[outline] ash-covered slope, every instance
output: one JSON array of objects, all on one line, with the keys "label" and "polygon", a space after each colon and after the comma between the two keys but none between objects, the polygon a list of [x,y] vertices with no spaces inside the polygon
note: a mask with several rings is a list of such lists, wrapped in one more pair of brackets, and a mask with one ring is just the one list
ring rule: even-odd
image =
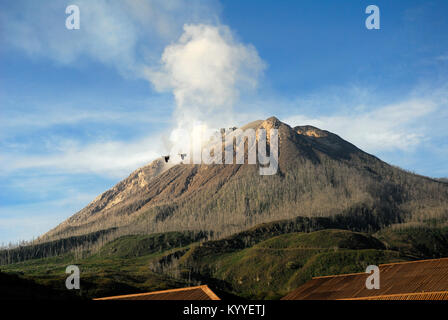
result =
[{"label": "ash-covered slope", "polygon": [[226,235],[241,231],[258,223],[301,216],[334,216],[342,214],[363,215],[369,216],[369,223],[378,226],[411,221],[444,220],[448,215],[448,188],[446,184],[424,177],[418,176],[393,167],[366,153],[332,133],[309,126],[300,126],[293,128],[273,117],[263,121],[254,121],[240,129],[277,128],[279,133],[279,166],[277,174],[270,176],[259,176],[257,165],[200,165],[186,164],[170,165],[159,159],[137,170],[126,179],[104,193],[83,209],[45,235],[46,240],[91,232],[118,226],[124,233],[145,232],[160,232],[178,230],[211,230],[218,234]]},{"label": "ash-covered slope", "polygon": [[[89,221],[95,221],[102,218],[111,211],[118,213],[121,211],[132,210],[138,202],[136,197],[150,182],[153,179],[173,166],[172,164],[168,163],[162,158],[158,158],[150,163],[136,170],[126,178],[110,189],[100,195],[84,208],[43,236],[43,238],[52,237],[60,233],[61,230],[70,232],[74,226],[85,225]],[[98,225],[92,226],[92,230],[99,230],[102,228]]]}]

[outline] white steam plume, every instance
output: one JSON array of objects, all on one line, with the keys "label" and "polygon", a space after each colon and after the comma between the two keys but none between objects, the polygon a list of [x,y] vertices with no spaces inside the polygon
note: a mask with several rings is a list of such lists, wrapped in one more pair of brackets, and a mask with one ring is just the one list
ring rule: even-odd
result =
[{"label": "white steam plume", "polygon": [[197,131],[198,127],[217,128],[227,125],[234,120],[233,106],[242,91],[254,89],[264,68],[265,64],[259,56],[254,46],[244,44],[236,40],[227,26],[219,26],[200,24],[185,24],[183,33],[178,41],[166,47],[162,55],[159,68],[146,68],[145,73],[148,79],[158,91],[172,91],[176,102],[175,118],[176,122],[176,127],[173,131],[170,138],[172,144],[178,145],[185,150],[189,140],[183,133]]}]

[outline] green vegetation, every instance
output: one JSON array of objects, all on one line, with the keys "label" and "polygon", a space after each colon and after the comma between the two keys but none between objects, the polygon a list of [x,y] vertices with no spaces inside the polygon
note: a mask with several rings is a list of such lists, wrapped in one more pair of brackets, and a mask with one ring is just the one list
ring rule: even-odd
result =
[{"label": "green vegetation", "polygon": [[137,257],[159,253],[175,248],[180,248],[195,242],[202,240],[207,239],[209,233],[203,232],[170,232],[166,233],[145,235],[133,235],[121,237],[103,246],[97,254],[98,257],[104,257],[127,258]]},{"label": "green vegetation", "polygon": [[4,266],[1,271],[21,276],[26,279],[32,279],[38,284],[58,290],[65,290],[65,280],[67,276],[64,271],[68,265],[76,265],[80,267],[81,275],[81,286],[80,295],[87,298],[142,292],[172,288],[189,285],[185,281],[173,278],[163,274],[156,274],[149,269],[150,261],[159,259],[166,255],[181,249],[185,250],[192,241],[198,241],[204,237],[204,233],[172,233],[145,236],[124,236],[106,245],[98,252],[86,258],[78,258],[73,254],[69,253],[55,257],[29,260]]},{"label": "green vegetation", "polygon": [[98,242],[98,240],[115,230],[115,228],[103,230],[80,236],[73,236],[48,242],[26,245],[22,245],[18,247],[6,250],[0,250],[0,265],[14,263],[32,259],[36,259],[57,256],[74,251],[79,248],[83,248],[86,249]]},{"label": "green vegetation", "polygon": [[273,299],[281,297],[313,277],[350,272],[363,272],[368,264],[377,264],[386,262],[407,260],[407,258],[396,251],[385,250],[385,244],[369,235],[345,230],[322,230],[309,233],[291,233],[273,237],[248,248],[231,250],[227,248],[226,252],[215,250],[213,254],[209,247],[214,247],[213,242],[194,247],[179,261],[181,266],[193,270],[195,275],[219,280],[232,290],[232,293],[248,298],[265,299]]},{"label": "green vegetation", "polygon": [[23,300],[81,300],[83,298],[74,292],[66,290],[57,290],[49,286],[38,284],[34,280],[25,279],[13,274],[6,274],[0,271],[0,300],[4,301],[7,300],[14,300],[18,299]]},{"label": "green vegetation", "polygon": [[376,235],[387,247],[391,249],[413,257],[416,259],[422,259],[448,257],[448,227],[437,227],[425,225],[412,225],[408,227],[396,226],[379,231]]},{"label": "green vegetation", "polygon": [[322,218],[296,219],[267,223],[220,240],[205,241],[209,235],[203,232],[175,232],[147,235],[122,236],[106,244],[99,250],[85,257],[80,257],[72,253],[66,253],[58,256],[29,260],[2,266],[3,272],[26,281],[32,280],[47,290],[65,291],[65,267],[72,264],[79,266],[81,271],[81,291],[76,293],[84,298],[89,298],[166,289],[204,283],[227,293],[251,299],[278,299],[313,277],[343,273],[364,272],[367,265],[408,260],[447,256],[448,227],[442,228],[425,226],[390,227],[373,234],[340,229],[325,229],[344,220]]},{"label": "green vegetation", "polygon": [[64,287],[65,267],[71,264],[79,265],[82,273],[82,297],[94,297],[169,288],[204,282],[226,292],[249,298],[277,298],[315,276],[352,272],[362,272],[367,265],[393,261],[442,257],[448,257],[448,183],[416,175],[384,163],[331,133],[310,127],[291,128],[273,117],[263,122],[252,123],[278,128],[280,140],[278,174],[271,176],[259,176],[257,167],[252,165],[177,165],[165,170],[164,161],[160,159],[136,171],[66,221],[31,244],[0,251],[0,266],[4,272],[13,273],[59,290]]},{"label": "green vegetation", "polygon": [[358,249],[365,249],[372,248],[381,250],[385,248],[383,244],[378,240],[369,235],[345,230],[334,230],[328,229],[310,233],[297,233],[287,234],[275,237],[261,243],[255,247],[276,249],[299,248],[335,248]]},{"label": "green vegetation", "polygon": [[448,256],[448,227],[431,227],[427,225],[402,225],[385,228],[374,234],[333,228],[346,224],[349,218],[354,229],[363,224],[347,215],[337,218],[298,218],[266,223],[223,239],[206,241],[210,234],[203,232],[173,232],[145,235],[131,235],[119,237],[86,256],[80,256],[70,252],[52,257],[28,260],[2,266],[2,271],[26,281],[32,280],[47,290],[65,291],[65,268],[70,264],[79,265],[82,275],[80,297],[89,298],[166,289],[204,283],[227,293],[251,299],[278,299],[313,277],[344,273],[363,272],[367,265],[408,260]]}]

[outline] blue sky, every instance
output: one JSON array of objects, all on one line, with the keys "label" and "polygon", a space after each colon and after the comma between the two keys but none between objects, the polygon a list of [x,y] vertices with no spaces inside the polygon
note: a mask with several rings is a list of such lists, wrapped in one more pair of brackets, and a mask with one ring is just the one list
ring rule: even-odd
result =
[{"label": "blue sky", "polygon": [[[448,84],[448,3],[444,1],[276,1],[246,0],[206,1],[84,0],[62,1],[0,0],[0,221],[0,243],[35,237],[60,223],[137,168],[166,152],[166,140],[172,130],[196,118],[216,126],[239,125],[250,121],[275,115],[291,125],[310,124],[332,131],[390,163],[432,177],[448,176],[447,154]],[[367,30],[365,9],[370,3],[380,7],[381,30]],[[74,3],[80,8],[81,30],[67,30],[65,8]]]}]

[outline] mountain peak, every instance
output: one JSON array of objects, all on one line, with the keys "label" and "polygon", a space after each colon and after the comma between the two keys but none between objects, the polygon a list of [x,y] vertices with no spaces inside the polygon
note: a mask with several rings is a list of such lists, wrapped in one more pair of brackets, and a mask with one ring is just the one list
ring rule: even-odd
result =
[{"label": "mountain peak", "polygon": [[262,122],[261,126],[268,130],[272,128],[278,129],[281,125],[284,125],[279,119],[274,116],[271,116]]},{"label": "mountain peak", "polygon": [[[46,234],[48,240],[64,235],[82,234],[88,231],[95,231],[112,227],[123,226],[141,215],[148,216],[149,221],[148,228],[158,226],[162,228],[168,228],[166,220],[170,217],[185,214],[175,208],[186,203],[200,195],[218,193],[225,185],[229,186],[247,179],[254,183],[253,173],[255,167],[247,165],[205,165],[185,164],[179,165],[166,161],[161,157],[133,172],[130,176],[99,196],[86,207]],[[279,172],[294,172],[305,163],[314,168],[329,161],[343,161],[354,166],[358,163],[363,163],[370,166],[373,161],[377,161],[354,146],[333,133],[310,126],[299,126],[293,128],[273,116],[263,120],[254,121],[241,127],[243,131],[250,128],[255,130],[263,128],[267,131],[267,143],[270,144],[270,129],[278,129],[278,164]],[[206,214],[203,221],[210,221]],[[213,230],[213,224],[206,226]]]},{"label": "mountain peak", "polygon": [[278,117],[272,116],[268,118],[264,121],[272,122],[276,122],[280,123],[281,121],[277,118]]}]

